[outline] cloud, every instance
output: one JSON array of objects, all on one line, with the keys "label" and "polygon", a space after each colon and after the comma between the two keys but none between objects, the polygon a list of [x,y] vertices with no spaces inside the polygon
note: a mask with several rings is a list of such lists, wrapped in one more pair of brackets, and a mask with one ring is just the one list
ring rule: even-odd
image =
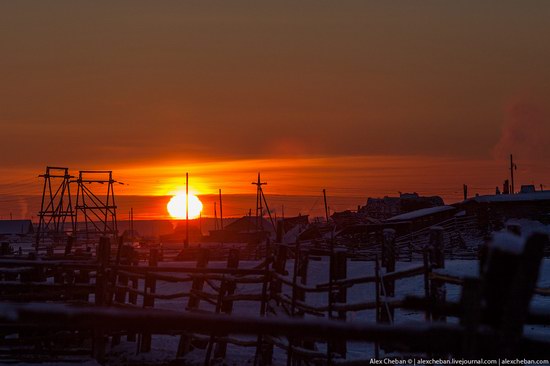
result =
[{"label": "cloud", "polygon": [[533,103],[527,102],[516,102],[507,109],[506,114],[506,118],[502,128],[500,139],[494,147],[493,152],[495,158],[504,158],[511,154],[525,160],[539,161],[550,157],[550,146],[548,143],[548,137],[550,134],[550,119],[544,109]]}]

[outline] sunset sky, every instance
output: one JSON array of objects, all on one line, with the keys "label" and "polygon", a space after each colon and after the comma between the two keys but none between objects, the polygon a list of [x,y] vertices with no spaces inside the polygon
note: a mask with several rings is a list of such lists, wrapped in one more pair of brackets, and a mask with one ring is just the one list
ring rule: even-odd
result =
[{"label": "sunset sky", "polygon": [[420,1],[416,2],[318,1],[135,1],[100,2],[0,1],[0,200],[2,216],[12,209],[12,196],[39,194],[41,186],[37,177],[46,165],[69,166],[75,174],[80,169],[112,169],[124,186],[117,187],[117,194],[164,197],[184,188],[184,174],[189,171],[196,194],[216,194],[219,187],[227,194],[255,194],[251,182],[259,170],[269,183],[265,190],[274,195],[317,195],[325,187],[332,195],[362,197],[392,195],[402,190],[441,195],[448,201],[459,200],[464,182],[472,186],[471,192],[490,193],[507,177],[507,155],[513,152],[517,159],[519,183],[550,186],[550,1]]}]

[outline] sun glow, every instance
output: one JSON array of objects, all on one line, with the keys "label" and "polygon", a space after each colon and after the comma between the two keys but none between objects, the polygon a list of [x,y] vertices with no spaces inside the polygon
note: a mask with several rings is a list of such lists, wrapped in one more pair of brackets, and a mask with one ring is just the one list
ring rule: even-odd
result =
[{"label": "sun glow", "polygon": [[[171,217],[177,219],[186,219],[186,193],[178,193],[171,198],[167,205],[167,210]],[[193,219],[198,218],[203,208],[203,204],[198,197],[192,194],[189,194],[189,219]]]}]

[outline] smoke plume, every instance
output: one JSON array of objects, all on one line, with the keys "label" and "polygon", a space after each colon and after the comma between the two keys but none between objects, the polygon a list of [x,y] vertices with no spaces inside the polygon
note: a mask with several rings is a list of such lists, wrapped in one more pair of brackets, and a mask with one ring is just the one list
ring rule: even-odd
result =
[{"label": "smoke plume", "polygon": [[502,129],[500,139],[494,147],[493,152],[495,158],[505,158],[511,153],[525,160],[538,161],[550,158],[550,120],[544,110],[535,104],[529,103],[521,102],[513,104],[507,111],[505,122]]}]

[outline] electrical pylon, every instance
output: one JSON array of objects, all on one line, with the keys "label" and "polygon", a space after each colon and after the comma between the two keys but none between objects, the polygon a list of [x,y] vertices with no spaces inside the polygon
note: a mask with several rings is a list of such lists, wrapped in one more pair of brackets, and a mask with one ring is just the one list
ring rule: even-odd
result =
[{"label": "electrical pylon", "polygon": [[[89,171],[80,171],[77,181],[77,194],[75,224],[78,230],[77,240],[86,244],[96,244],[100,236],[109,237],[116,237],[118,233],[116,214],[117,207],[115,202],[114,183],[119,183],[113,179],[112,171],[94,170]],[[83,222],[83,228],[79,221]],[[103,189],[98,188],[101,184]]]},{"label": "electrical pylon", "polygon": [[75,213],[72,205],[70,189],[70,182],[73,177],[69,173],[69,169],[65,167],[51,167],[47,166],[45,174],[39,175],[39,177],[44,178],[43,190],[40,210],[38,214],[39,220],[36,235],[36,250],[38,251],[41,245],[49,244],[54,246],[65,240],[68,234],[74,234],[75,230]]}]

